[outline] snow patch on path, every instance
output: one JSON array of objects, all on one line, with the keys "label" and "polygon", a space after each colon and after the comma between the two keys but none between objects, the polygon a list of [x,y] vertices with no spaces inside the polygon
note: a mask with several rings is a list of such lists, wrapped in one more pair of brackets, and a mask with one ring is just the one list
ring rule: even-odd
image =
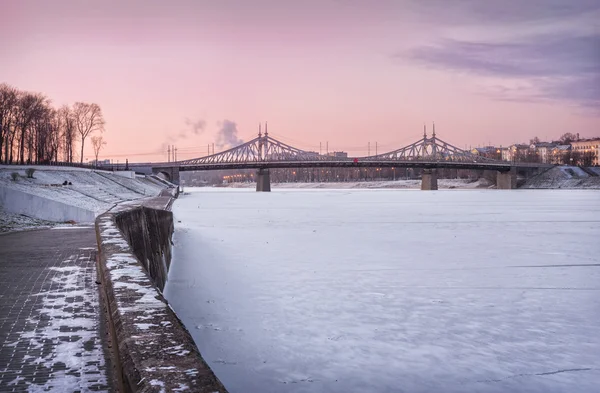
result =
[{"label": "snow patch on path", "polygon": [[59,273],[52,280],[55,284],[55,288],[31,296],[43,296],[40,314],[27,321],[36,326],[33,330],[22,335],[17,342],[29,341],[29,346],[35,348],[45,348],[50,342],[53,348],[44,356],[29,360],[28,364],[41,364],[46,368],[54,370],[51,379],[40,385],[34,384],[27,385],[29,392],[84,392],[97,391],[99,386],[107,386],[107,380],[103,371],[104,365],[104,354],[100,342],[97,309],[99,302],[97,290],[93,285],[95,278],[95,268],[88,269],[71,264],[79,258],[89,257],[73,255],[64,261],[65,266],[48,268]]}]

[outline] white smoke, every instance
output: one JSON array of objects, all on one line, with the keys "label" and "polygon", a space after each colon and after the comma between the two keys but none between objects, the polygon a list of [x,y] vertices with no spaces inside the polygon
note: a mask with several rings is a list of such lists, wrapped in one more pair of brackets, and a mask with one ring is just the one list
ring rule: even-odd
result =
[{"label": "white smoke", "polygon": [[230,148],[242,144],[243,140],[238,138],[238,132],[236,123],[226,119],[222,122],[221,127],[217,134],[216,139],[216,145],[219,149]]}]

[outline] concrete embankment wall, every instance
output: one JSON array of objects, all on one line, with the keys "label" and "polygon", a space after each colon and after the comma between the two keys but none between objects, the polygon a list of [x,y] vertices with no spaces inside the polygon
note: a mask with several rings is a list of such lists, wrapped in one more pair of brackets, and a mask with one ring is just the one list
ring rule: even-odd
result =
[{"label": "concrete embankment wall", "polygon": [[159,392],[182,391],[205,392],[227,392],[202,358],[191,336],[165,300],[160,290],[164,285],[170,260],[173,229],[173,219],[171,211],[161,210],[170,205],[171,197],[164,196],[147,200],[140,204],[122,204],[97,217],[96,228],[99,251],[99,276],[102,280],[103,297],[108,313],[116,367],[120,378],[121,390],[135,392]]},{"label": "concrete embankment wall", "polygon": [[28,216],[50,221],[63,222],[70,220],[77,222],[90,223],[94,222],[96,215],[94,211],[43,197],[43,196],[32,194],[19,190],[4,187],[0,187],[0,207],[11,213],[22,214]]},{"label": "concrete embankment wall", "polygon": [[25,171],[36,167],[0,166],[0,209],[12,213],[20,214],[39,219],[61,222],[72,220],[76,222],[94,222],[96,215],[107,210],[118,203],[150,197],[159,195],[163,189],[174,185],[148,177],[139,177],[129,173],[129,177],[125,177],[120,173],[63,167],[40,167],[33,173],[33,177],[27,177]]},{"label": "concrete embankment wall", "polygon": [[173,234],[173,223],[172,212],[164,210],[160,210],[148,208],[141,206],[116,215],[115,220],[117,226],[130,246],[138,261],[140,261],[146,270],[149,276],[160,291],[163,291],[166,280],[171,259],[171,246],[170,242]]}]

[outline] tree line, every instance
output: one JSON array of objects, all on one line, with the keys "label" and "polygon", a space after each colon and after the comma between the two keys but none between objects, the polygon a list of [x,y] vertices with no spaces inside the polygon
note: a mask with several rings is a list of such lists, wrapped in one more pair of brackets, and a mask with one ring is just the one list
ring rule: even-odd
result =
[{"label": "tree line", "polygon": [[[59,108],[54,107],[50,98],[43,94],[35,92],[22,91],[3,82],[0,86],[0,162],[10,164],[45,164],[61,162],[71,163],[78,159],[83,164],[83,153],[86,139],[95,132],[103,132],[105,123],[100,106],[94,103],[75,102],[72,106],[64,105]],[[101,136],[93,137],[94,151],[97,158],[96,144],[100,147],[105,144]],[[77,158],[76,147],[79,142],[80,153]]]}]

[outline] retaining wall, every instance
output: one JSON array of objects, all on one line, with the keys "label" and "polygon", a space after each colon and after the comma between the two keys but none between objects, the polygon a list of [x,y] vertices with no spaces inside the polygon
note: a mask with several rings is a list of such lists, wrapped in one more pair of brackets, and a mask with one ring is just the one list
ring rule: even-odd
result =
[{"label": "retaining wall", "polygon": [[170,261],[173,220],[171,211],[152,208],[170,206],[168,198],[160,197],[144,201],[142,205],[124,203],[97,217],[96,230],[99,249],[99,276],[102,280],[103,297],[109,316],[109,326],[122,390],[134,392],[162,392],[181,391],[226,393],[226,390],[202,358],[191,336],[164,298],[159,288],[163,288]]},{"label": "retaining wall", "polygon": [[5,210],[12,213],[21,214],[36,218],[50,221],[63,222],[71,220],[80,223],[91,223],[95,221],[96,215],[94,211],[71,205],[32,194],[27,193],[22,191],[0,186],[0,205]]}]

